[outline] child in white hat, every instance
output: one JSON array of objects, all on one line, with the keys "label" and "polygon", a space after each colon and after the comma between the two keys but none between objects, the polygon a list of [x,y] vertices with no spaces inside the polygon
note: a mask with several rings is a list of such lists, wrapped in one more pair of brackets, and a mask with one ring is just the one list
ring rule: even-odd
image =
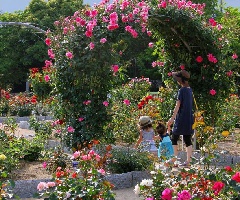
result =
[{"label": "child in white hat", "polygon": [[152,121],[150,117],[148,116],[141,116],[139,119],[139,124],[140,128],[139,132],[140,132],[139,138],[135,146],[135,148],[141,147],[143,151],[147,151],[152,153],[156,155],[158,150],[155,144],[155,141],[153,141],[159,137],[154,136],[156,135],[155,134],[154,130],[152,126]]}]

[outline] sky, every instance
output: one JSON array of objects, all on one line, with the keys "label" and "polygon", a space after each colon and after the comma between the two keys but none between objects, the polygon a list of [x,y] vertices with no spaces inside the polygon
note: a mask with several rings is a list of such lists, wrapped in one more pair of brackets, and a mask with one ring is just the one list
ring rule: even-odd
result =
[{"label": "sky", "polygon": [[[19,10],[24,10],[28,5],[31,0],[0,0],[0,11],[4,13],[5,12],[13,12]],[[228,6],[239,7],[240,9],[240,0],[223,0],[223,2],[226,2],[226,5]],[[87,4],[93,5],[94,3],[98,3],[102,0],[84,0],[84,3]]]}]

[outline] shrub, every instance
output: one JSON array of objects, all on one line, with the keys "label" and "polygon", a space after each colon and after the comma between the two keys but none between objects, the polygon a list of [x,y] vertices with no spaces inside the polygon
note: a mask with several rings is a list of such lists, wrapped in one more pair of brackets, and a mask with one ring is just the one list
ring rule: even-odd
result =
[{"label": "shrub", "polygon": [[152,165],[153,161],[153,157],[150,153],[146,152],[140,152],[134,149],[129,148],[125,147],[116,147],[111,150],[112,157],[108,160],[108,164],[107,166],[108,170],[112,173],[116,173],[118,174],[125,173],[133,171],[140,171],[149,170]]},{"label": "shrub", "polygon": [[50,199],[66,199],[70,198],[75,199],[92,200],[103,199],[114,200],[114,194],[112,191],[113,185],[105,180],[105,171],[103,167],[103,161],[101,156],[92,150],[83,149],[80,151],[76,151],[73,155],[74,160],[79,162],[76,171],[68,170],[70,169],[64,170],[60,167],[58,167],[55,173],[51,182],[40,182],[37,187],[39,191],[38,196],[44,197],[48,197]]}]

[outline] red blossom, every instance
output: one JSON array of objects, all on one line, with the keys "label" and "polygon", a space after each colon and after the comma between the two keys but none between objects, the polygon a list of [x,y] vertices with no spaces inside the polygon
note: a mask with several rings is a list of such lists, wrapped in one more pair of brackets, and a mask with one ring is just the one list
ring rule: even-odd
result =
[{"label": "red blossom", "polygon": [[232,177],[232,180],[234,180],[239,183],[240,183],[240,172],[236,172]]},{"label": "red blossom", "polygon": [[229,166],[226,166],[225,169],[226,171],[231,172],[232,170],[233,169]]},{"label": "red blossom", "polygon": [[76,178],[77,177],[77,173],[75,171],[72,175],[72,178]]},{"label": "red blossom", "polygon": [[196,59],[197,62],[200,63],[204,60],[203,59],[201,56],[198,56]]}]

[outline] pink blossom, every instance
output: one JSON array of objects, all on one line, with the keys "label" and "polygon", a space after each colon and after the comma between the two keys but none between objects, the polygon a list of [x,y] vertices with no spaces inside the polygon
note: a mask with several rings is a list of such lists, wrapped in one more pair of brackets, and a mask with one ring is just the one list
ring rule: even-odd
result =
[{"label": "pink blossom", "polygon": [[120,27],[119,26],[118,24],[111,24],[107,26],[108,30],[112,31]]},{"label": "pink blossom", "polygon": [[54,24],[56,26],[57,26],[61,23],[59,21],[55,21]]},{"label": "pink blossom", "polygon": [[231,70],[227,72],[226,71],[226,75],[229,77],[231,77],[233,73]]},{"label": "pink blossom", "polygon": [[49,46],[51,45],[51,39],[50,38],[46,38],[45,41],[46,45]]},{"label": "pink blossom", "polygon": [[43,162],[43,165],[42,163],[43,168],[46,168],[47,166],[47,162]]},{"label": "pink blossom", "polygon": [[85,119],[82,117],[81,117],[77,120],[80,122],[81,122]]},{"label": "pink blossom", "polygon": [[151,31],[147,31],[147,35],[150,36],[152,36],[152,32]]},{"label": "pink blossom", "polygon": [[91,103],[91,100],[87,100],[83,102],[83,104],[88,105]]},{"label": "pink blossom", "polygon": [[122,22],[124,23],[128,22],[128,16],[122,15]]},{"label": "pink blossom", "polygon": [[85,161],[87,160],[91,160],[91,156],[89,155],[84,155],[80,158]]},{"label": "pink blossom", "polygon": [[222,30],[222,26],[223,25],[219,24],[218,23],[217,28],[219,31]]},{"label": "pink blossom", "polygon": [[97,162],[98,161],[99,162],[101,158],[100,155],[96,154],[95,158]]},{"label": "pink blossom", "polygon": [[52,62],[48,60],[45,60],[45,66],[48,67],[52,66]]},{"label": "pink blossom", "polygon": [[218,195],[225,185],[224,183],[220,181],[216,181],[213,186],[212,189],[214,190],[214,194],[217,195]]},{"label": "pink blossom", "polygon": [[79,21],[79,23],[81,26],[85,26],[86,25],[86,21],[82,19]]},{"label": "pink blossom", "polygon": [[155,43],[151,42],[147,45],[151,48],[153,48],[154,44]]},{"label": "pink blossom", "polygon": [[95,151],[94,150],[90,150],[88,154],[91,156],[95,155]]},{"label": "pink blossom", "polygon": [[172,76],[172,72],[168,72],[168,76],[171,77]]},{"label": "pink blossom", "polygon": [[69,30],[69,28],[68,27],[64,27],[63,30],[63,34],[67,34]]},{"label": "pink blossom", "polygon": [[54,187],[56,186],[55,182],[48,182],[46,183],[48,188],[53,187]]},{"label": "pink blossom", "polygon": [[167,6],[167,5],[166,1],[162,1],[160,5],[158,6],[161,8],[166,8]]},{"label": "pink blossom", "polygon": [[40,191],[41,191],[47,188],[47,186],[46,182],[40,182],[37,186],[37,190]]},{"label": "pink blossom", "polygon": [[152,67],[156,67],[157,66],[157,62],[155,61],[153,62],[152,63]]},{"label": "pink blossom", "polygon": [[87,37],[91,38],[93,34],[92,35],[92,31],[86,31],[85,33],[86,37]]},{"label": "pink blossom", "polygon": [[154,200],[154,197],[149,197],[144,200]]},{"label": "pink blossom", "polygon": [[110,17],[110,21],[112,22],[116,22],[118,19],[118,14],[116,12],[112,12],[114,13],[111,13],[109,17]]},{"label": "pink blossom", "polygon": [[187,190],[183,190],[182,192],[177,194],[178,198],[177,196],[177,200],[190,200],[191,199],[191,195]]},{"label": "pink blossom", "polygon": [[54,59],[55,58],[55,54],[54,54],[52,49],[48,49],[48,54],[50,58]]},{"label": "pink blossom", "polygon": [[211,26],[215,27],[217,24],[217,22],[213,19],[215,18],[211,18],[210,17],[209,22],[211,25]]},{"label": "pink blossom", "polygon": [[70,59],[74,58],[73,57],[73,54],[72,53],[68,51],[66,54],[66,57]]},{"label": "pink blossom", "polygon": [[217,90],[211,89],[209,93],[213,96],[216,95],[216,91]]},{"label": "pink blossom", "polygon": [[157,66],[163,67],[164,66],[164,62],[159,61],[155,62],[157,63]]},{"label": "pink blossom", "polygon": [[89,44],[90,50],[94,49],[95,46],[93,42],[92,42]]},{"label": "pink blossom", "polygon": [[197,56],[196,60],[199,64],[200,63],[204,60],[203,59],[201,56]]},{"label": "pink blossom", "polygon": [[209,61],[215,63],[219,62],[218,61],[215,56],[212,55],[214,54],[208,54],[207,56]]},{"label": "pink blossom", "polygon": [[117,75],[116,74],[119,70],[119,66],[117,65],[112,65],[112,71],[114,72],[113,75]]},{"label": "pink blossom", "polygon": [[130,106],[130,101],[128,99],[124,99],[123,102],[124,104],[128,106],[129,104]]},{"label": "pink blossom", "polygon": [[103,175],[105,175],[105,170],[104,169],[100,169],[97,171]]},{"label": "pink blossom", "polygon": [[180,65],[180,69],[183,70],[185,69],[185,65]]},{"label": "pink blossom", "polygon": [[67,129],[67,131],[70,133],[72,133],[76,130],[71,126],[70,125]]},{"label": "pink blossom", "polygon": [[102,38],[101,40],[100,38],[100,43],[104,44],[107,40],[106,38]]},{"label": "pink blossom", "polygon": [[80,157],[80,151],[75,151],[73,154],[73,158],[75,159],[79,157]]},{"label": "pink blossom", "polygon": [[45,81],[48,82],[50,81],[50,76],[49,75],[45,75],[44,78]]},{"label": "pink blossom", "polygon": [[166,188],[162,193],[161,199],[162,198],[164,200],[171,200],[172,198],[172,190],[168,188]]},{"label": "pink blossom", "polygon": [[235,52],[232,56],[232,59],[237,59],[238,57],[238,56]]},{"label": "pink blossom", "polygon": [[109,104],[109,102],[108,101],[104,101],[103,104],[103,105],[107,107]]},{"label": "pink blossom", "polygon": [[97,16],[98,12],[97,10],[91,10],[90,15],[91,18],[93,18]]}]

